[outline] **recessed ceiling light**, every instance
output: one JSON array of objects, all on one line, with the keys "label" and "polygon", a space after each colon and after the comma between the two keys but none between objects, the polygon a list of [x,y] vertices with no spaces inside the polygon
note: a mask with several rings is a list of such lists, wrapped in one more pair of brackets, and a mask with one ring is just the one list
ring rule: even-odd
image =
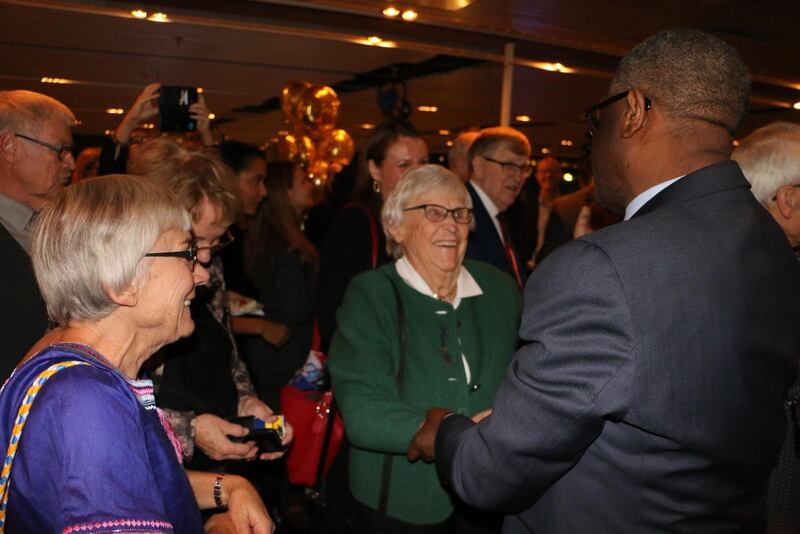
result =
[{"label": "recessed ceiling light", "polygon": [[208,118],[210,120],[214,120],[216,117],[214,113],[209,113]]},{"label": "recessed ceiling light", "polygon": [[448,147],[452,147],[454,144],[455,143],[451,140],[449,140],[446,142],[446,146]]},{"label": "recessed ceiling light", "polygon": [[113,135],[113,130],[107,129],[104,131],[104,135]]},{"label": "recessed ceiling light", "polygon": [[400,15],[400,11],[396,8],[392,6],[385,8],[382,12],[384,16],[391,18],[398,17],[396,16]]},{"label": "recessed ceiling light", "polygon": [[438,131],[439,135],[440,135],[446,136],[451,134],[450,130],[446,129],[441,129]]},{"label": "recessed ceiling light", "polygon": [[147,17],[148,13],[145,11],[138,9],[130,12],[131,15],[135,18],[139,19],[143,19]]},{"label": "recessed ceiling light", "polygon": [[436,106],[422,105],[417,107],[417,110],[421,112],[429,112],[434,113],[438,111],[438,107]]},{"label": "recessed ceiling light", "polygon": [[204,90],[204,88],[200,87],[197,88],[197,93],[199,94],[203,94]]},{"label": "recessed ceiling light", "polygon": [[370,130],[375,128],[375,125],[370,123],[362,123],[364,124],[360,124],[359,127],[366,130]]},{"label": "recessed ceiling light", "polygon": [[418,14],[416,11],[408,9],[408,10],[403,11],[402,16],[403,19],[410,22],[414,21],[418,18]]},{"label": "recessed ceiling light", "polygon": [[60,84],[67,84],[72,83],[72,80],[65,79],[63,78],[47,77],[43,77],[40,79],[41,83]]},{"label": "recessed ceiling light", "polygon": [[735,147],[740,145],[740,142],[738,140],[734,139],[732,143]]},{"label": "recessed ceiling light", "polygon": [[564,173],[563,178],[564,181],[567,182],[571,182],[574,180],[574,176],[570,173],[566,172],[568,173]]},{"label": "recessed ceiling light", "polygon": [[145,123],[141,126],[145,129],[154,129],[155,126],[154,123]]},{"label": "recessed ceiling light", "polygon": [[793,108],[796,109],[800,110],[800,102],[796,102],[793,104]]},{"label": "recessed ceiling light", "polygon": [[377,36],[368,36],[366,40],[371,44],[376,45],[382,42],[381,38]]},{"label": "recessed ceiling light", "polygon": [[568,139],[562,139],[560,142],[561,146],[573,146],[573,141]]},{"label": "recessed ceiling light", "polygon": [[516,117],[515,115],[515,120],[519,122],[524,122],[526,123],[531,121],[531,117],[527,115],[517,115]]},{"label": "recessed ceiling light", "polygon": [[545,147],[541,149],[541,153],[544,154],[548,154],[550,153],[550,149]]},{"label": "recessed ceiling light", "polygon": [[148,20],[155,22],[167,22],[169,21],[168,17],[166,13],[159,12],[155,13],[154,13],[148,17]]},{"label": "recessed ceiling light", "polygon": [[124,109],[120,108],[108,108],[106,111],[106,113],[111,114],[116,114],[114,115],[122,114],[124,113]]}]

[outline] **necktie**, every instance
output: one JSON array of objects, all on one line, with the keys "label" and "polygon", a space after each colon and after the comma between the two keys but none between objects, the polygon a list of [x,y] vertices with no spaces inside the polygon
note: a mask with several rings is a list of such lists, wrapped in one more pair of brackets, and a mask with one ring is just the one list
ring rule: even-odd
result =
[{"label": "necktie", "polygon": [[512,267],[513,273],[519,289],[522,291],[523,285],[516,257],[508,231],[504,220],[502,217],[498,217],[498,219],[503,236],[505,252],[507,259]]}]

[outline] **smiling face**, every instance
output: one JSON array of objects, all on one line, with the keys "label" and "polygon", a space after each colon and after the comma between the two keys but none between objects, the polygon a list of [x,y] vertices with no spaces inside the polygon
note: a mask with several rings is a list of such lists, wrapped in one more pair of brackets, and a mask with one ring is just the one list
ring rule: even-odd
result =
[{"label": "smiling face", "polygon": [[259,206],[267,193],[264,183],[267,169],[265,160],[261,158],[253,158],[245,169],[238,174],[238,192],[242,205],[243,212],[249,216],[254,216],[257,212]]},{"label": "smiling face", "polygon": [[[190,306],[195,286],[207,283],[209,278],[208,273],[200,264],[195,265],[193,270],[191,261],[183,258],[171,257],[146,258],[152,262],[148,277],[138,291],[136,306],[139,326],[148,330],[156,345],[161,346],[173,342],[182,337],[190,336],[194,329],[194,323],[191,317]],[[162,252],[188,250],[191,245],[192,236],[188,231],[170,230],[161,235],[150,252]]]},{"label": "smiling face", "polygon": [[[521,190],[526,178],[519,172],[513,172],[505,173],[500,164],[489,160],[477,154],[473,159],[473,174],[472,179],[490,198],[500,212],[504,212],[508,207],[512,205]],[[527,156],[514,153],[508,148],[502,145],[486,156],[502,163],[511,163],[521,166],[528,165],[530,160]]]},{"label": "smiling face", "polygon": [[[431,285],[428,273],[452,273],[461,267],[466,250],[469,231],[469,224],[456,223],[451,213],[442,222],[432,222],[426,219],[423,209],[406,211],[398,227],[390,230],[393,238],[401,247],[404,255],[421,276]],[[451,209],[468,206],[463,195],[441,189],[428,192],[411,200],[406,207],[413,207],[425,204],[435,204]]]},{"label": "smiling face", "polygon": [[385,157],[379,167],[372,159],[368,163],[370,174],[373,179],[381,183],[381,195],[384,201],[404,175],[411,170],[428,163],[428,150],[424,139],[401,136],[387,149]]}]

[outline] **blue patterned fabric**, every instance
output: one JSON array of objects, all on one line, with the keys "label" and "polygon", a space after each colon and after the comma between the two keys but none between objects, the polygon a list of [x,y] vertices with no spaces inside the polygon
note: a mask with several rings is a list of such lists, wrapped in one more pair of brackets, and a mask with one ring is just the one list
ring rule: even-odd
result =
[{"label": "blue patterned fabric", "polygon": [[11,474],[5,532],[159,532],[202,533],[204,527],[185,472],[151,402],[152,390],[140,381],[129,380],[89,348],[72,344],[58,344],[45,349],[16,370],[0,392],[0,448],[4,457],[19,406],[26,391],[38,374],[54,363],[71,359],[91,363],[61,370],[43,386],[33,405],[21,438]]}]

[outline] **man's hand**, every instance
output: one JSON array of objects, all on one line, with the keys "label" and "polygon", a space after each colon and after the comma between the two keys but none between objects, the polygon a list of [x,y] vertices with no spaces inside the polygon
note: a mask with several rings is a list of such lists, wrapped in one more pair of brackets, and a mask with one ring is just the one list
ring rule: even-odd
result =
[{"label": "man's hand", "polygon": [[430,408],[426,413],[426,417],[410,443],[407,453],[407,458],[413,462],[421,458],[427,462],[432,462],[435,457],[435,442],[436,434],[443,418],[452,412],[443,408]]},{"label": "man's hand", "polygon": [[472,421],[477,424],[478,423],[485,418],[492,414],[492,409],[490,408],[491,409],[484,410],[475,414],[471,417]]},{"label": "man's hand", "polygon": [[261,328],[261,334],[263,339],[277,348],[279,348],[285,344],[290,338],[290,330],[285,325],[267,320],[264,320]]},{"label": "man's hand", "polygon": [[[238,416],[253,416],[268,422],[276,421],[277,416],[273,414],[273,410],[262,401],[256,397],[251,395],[242,398],[239,403]],[[287,446],[293,440],[293,430],[290,424],[284,420],[285,424],[284,433],[282,440],[282,445]],[[284,451],[262,453],[258,458],[262,460],[273,460],[279,458],[284,455]]]},{"label": "man's hand", "polygon": [[248,434],[249,430],[242,426],[232,423],[212,414],[202,414],[195,419],[195,444],[210,458],[217,461],[226,460],[253,460],[257,454],[258,450],[253,441],[243,443],[236,443],[231,441],[228,436],[244,437]]}]

